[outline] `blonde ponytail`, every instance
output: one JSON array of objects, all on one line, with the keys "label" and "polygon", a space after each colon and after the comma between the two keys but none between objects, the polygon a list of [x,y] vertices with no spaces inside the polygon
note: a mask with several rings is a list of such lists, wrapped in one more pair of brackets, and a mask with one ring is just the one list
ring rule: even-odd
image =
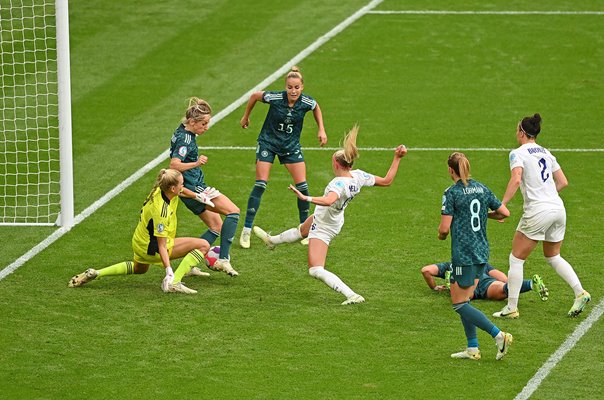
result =
[{"label": "blonde ponytail", "polygon": [[343,148],[335,152],[334,155],[335,160],[342,166],[347,168],[351,168],[354,162],[359,156],[359,152],[356,143],[357,138],[359,130],[359,126],[355,124],[351,130],[347,133],[343,140]]},{"label": "blonde ponytail", "polygon": [[464,153],[458,152],[454,152],[449,156],[448,161],[448,166],[453,169],[455,173],[459,176],[465,186],[467,186],[470,178],[470,164],[467,158]]}]

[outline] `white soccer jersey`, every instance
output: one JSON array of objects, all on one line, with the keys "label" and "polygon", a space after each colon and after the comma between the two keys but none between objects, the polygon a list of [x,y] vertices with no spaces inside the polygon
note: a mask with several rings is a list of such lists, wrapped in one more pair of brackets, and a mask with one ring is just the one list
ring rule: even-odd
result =
[{"label": "white soccer jersey", "polygon": [[553,177],[553,173],[561,169],[556,159],[548,150],[534,143],[527,143],[511,151],[509,157],[510,165],[510,169],[517,167],[523,167],[522,179],[520,187],[522,195],[524,199],[524,211],[526,215],[544,209],[557,209],[564,208],[564,204],[557,191]]},{"label": "white soccer jersey", "polygon": [[375,177],[372,175],[361,170],[351,170],[351,177],[337,177],[331,180],[325,189],[324,197],[330,192],[334,192],[338,195],[338,199],[330,206],[323,206],[317,205],[314,212],[314,223],[324,227],[331,227],[335,234],[339,232],[344,222],[344,210],[348,204],[360,191],[361,187],[366,186],[373,186],[375,183]]}]

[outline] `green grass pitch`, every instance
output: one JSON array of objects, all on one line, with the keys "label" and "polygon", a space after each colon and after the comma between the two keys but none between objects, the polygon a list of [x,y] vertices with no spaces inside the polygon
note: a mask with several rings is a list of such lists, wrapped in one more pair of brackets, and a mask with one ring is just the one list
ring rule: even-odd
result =
[{"label": "green grass pitch", "polygon": [[[465,347],[463,328],[446,295],[431,293],[418,271],[422,265],[449,259],[451,243],[436,240],[442,191],[450,184],[446,168],[447,147],[464,149],[472,164],[472,175],[502,196],[509,176],[507,151],[515,146],[514,133],[518,118],[540,111],[544,120],[539,143],[551,149],[603,149],[601,120],[604,60],[604,14],[491,14],[370,13],[360,18],[299,63],[305,78],[305,92],[319,100],[331,148],[355,122],[360,124],[360,147],[392,148],[403,142],[410,149],[391,188],[366,188],[346,211],[346,225],[331,246],[326,266],[367,299],[367,304],[341,308],[342,297],[306,273],[306,248],[296,243],[269,251],[255,237],[248,252],[233,245],[232,260],[240,275],[236,280],[215,272],[208,278],[187,278],[186,283],[200,292],[196,297],[161,293],[162,269],[153,267],[146,275],[103,279],[79,289],[67,289],[68,278],[88,267],[98,268],[131,258],[130,241],[140,207],[157,171],[144,176],[49,247],[0,282],[0,397],[8,399],[147,399],[180,398],[215,399],[452,399],[465,398],[514,399],[553,353],[600,302],[603,247],[600,172],[604,166],[604,152],[554,151],[571,184],[563,193],[569,223],[562,255],[573,265],[593,300],[579,319],[566,318],[573,293],[536,251],[525,264],[525,276],[540,273],[551,291],[547,304],[531,292],[520,296],[521,319],[495,323],[514,334],[515,342],[505,359],[497,363],[491,337],[479,331],[483,359],[477,363],[452,360],[448,355]],[[218,113],[364,5],[369,0],[280,2],[276,1],[197,0],[149,2],[126,0],[70,0],[73,133],[76,215],[165,150],[191,95],[206,98]],[[254,146],[267,106],[257,104],[247,132],[238,127],[242,106],[215,125],[198,142],[210,160],[204,170],[209,184],[216,186],[243,210],[254,181],[253,150],[204,150],[204,146]],[[603,398],[601,334],[604,324],[600,318],[533,393],[533,399]],[[531,4],[521,1],[384,1],[374,10],[527,11],[604,11],[601,2],[553,0]],[[297,224],[295,197],[286,190],[290,176],[276,164],[255,223],[276,232]],[[53,232],[54,228],[1,227],[0,269],[10,264]],[[506,271],[512,236],[522,208],[519,193],[510,206],[512,217],[503,224],[489,223],[492,264]],[[330,178],[330,151],[306,150],[310,194],[319,195]],[[357,167],[382,176],[390,165],[392,151],[362,151]],[[179,236],[198,236],[204,228],[181,204],[179,215]],[[306,118],[302,146],[316,147],[316,130],[312,116]],[[504,302],[475,302],[488,315],[500,309]],[[267,89],[283,87],[281,77]]]}]

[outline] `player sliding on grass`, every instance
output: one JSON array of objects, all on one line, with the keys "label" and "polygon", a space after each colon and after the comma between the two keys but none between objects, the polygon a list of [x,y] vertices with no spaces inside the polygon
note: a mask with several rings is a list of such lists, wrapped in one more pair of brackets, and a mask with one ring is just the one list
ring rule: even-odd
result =
[{"label": "player sliding on grass", "polygon": [[289,187],[299,199],[307,202],[316,204],[315,213],[311,215],[300,225],[275,236],[271,236],[256,225],[253,229],[254,233],[272,250],[277,244],[296,242],[305,237],[309,237],[308,260],[309,274],[322,281],[332,289],[343,294],[347,299],[341,304],[345,305],[365,302],[364,298],[356,293],[341,280],[338,276],[324,268],[329,245],[331,241],[340,231],[344,223],[344,210],[349,203],[360,191],[363,186],[389,186],[396,176],[401,158],[407,153],[405,146],[401,145],[396,148],[393,161],[385,177],[375,176],[361,170],[352,170],[353,163],[358,158],[359,154],[356,143],[358,128],[356,125],[349,131],[344,140],[343,149],[336,151],[332,157],[332,168],[336,177],[326,186],[323,197],[312,197],[304,194],[291,184]]},{"label": "player sliding on grass", "polygon": [[[327,142],[327,136],[324,128],[321,110],[318,103],[312,98],[303,93],[304,83],[302,75],[297,67],[293,67],[285,79],[285,91],[258,91],[251,95],[240,123],[243,129],[247,129],[250,123],[249,116],[256,103],[260,101],[269,104],[269,109],[258,138],[258,144],[256,152],[256,180],[248,200],[244,226],[240,238],[240,246],[246,249],[250,247],[250,235],[254,220],[260,206],[261,198],[266,189],[270,173],[275,157],[285,166],[292,178],[296,188],[305,195],[309,194],[306,179],[306,166],[300,143],[300,138],[305,114],[312,110],[318,129],[318,138],[320,146],[324,146]],[[302,200],[297,200],[300,224],[304,222],[308,216],[310,207],[308,203]]]},{"label": "player sliding on grass", "polygon": [[[167,292],[178,292],[188,294],[194,294],[198,292],[185,286],[180,280],[196,266],[204,263],[204,254],[209,250],[209,245],[206,239],[188,237],[176,238],[177,218],[177,208],[180,196],[211,204],[211,200],[204,194],[195,193],[183,187],[183,178],[181,172],[171,169],[162,169],[157,177],[155,184],[146,199],[140,212],[139,221],[132,239],[132,246],[134,253],[133,261],[126,261],[98,270],[90,268],[70,279],[68,287],[79,287],[99,277],[119,275],[142,274],[147,272],[151,264],[161,264],[165,269],[166,275],[162,283],[162,291]],[[175,272],[172,271],[170,260],[183,258]]]},{"label": "player sliding on grass", "polygon": [[[240,210],[227,196],[212,188],[207,186],[201,166],[208,162],[208,157],[203,155],[199,156],[196,138],[208,130],[211,117],[211,106],[204,100],[193,97],[189,100],[189,106],[181,123],[172,136],[170,151],[170,167],[179,171],[183,174],[185,187],[195,192],[210,197],[212,205],[200,203],[190,199],[182,199],[189,210],[199,217],[210,228],[200,237],[212,244],[220,233],[220,253],[219,260],[215,263],[213,268],[234,277],[238,275],[237,271],[232,267],[229,260],[230,248],[236,232],[240,214]],[[222,221],[219,214],[223,214],[226,218]]]},{"label": "player sliding on grass", "polygon": [[470,299],[488,261],[490,251],[486,228],[487,218],[502,219],[510,215],[508,208],[498,200],[488,187],[470,178],[470,163],[463,153],[455,152],[448,157],[448,171],[451,178],[455,183],[445,191],[442,199],[441,220],[438,230],[438,239],[445,240],[451,232],[451,254],[452,266],[450,291],[453,310],[459,314],[467,339],[467,349],[461,352],[450,354],[452,358],[477,360],[481,358],[478,346],[477,327],[490,334],[495,340],[498,351],[496,357],[498,361],[505,356],[513,339],[511,334],[503,332],[497,327],[480,311],[470,304]]},{"label": "player sliding on grass", "polygon": [[568,313],[571,318],[579,315],[591,298],[589,293],[583,289],[580,281],[573,268],[560,254],[566,226],[566,214],[564,204],[558,193],[569,184],[556,159],[548,150],[536,144],[536,138],[541,129],[541,116],[535,113],[533,117],[524,117],[518,124],[516,130],[516,139],[520,147],[510,152],[509,158],[511,174],[502,202],[507,205],[520,187],[524,201],[523,214],[516,229],[509,258],[509,291],[508,304],[500,311],[492,315],[503,318],[515,318],[519,316],[518,305],[519,293],[523,275],[523,266],[525,261],[537,245],[539,241],[543,241],[543,253],[548,263],[557,273],[574,291],[575,299]]},{"label": "player sliding on grass", "polygon": [[[507,299],[508,293],[507,276],[502,272],[496,269],[487,262],[484,273],[480,277],[471,299],[478,299],[501,300]],[[442,262],[440,263],[427,265],[421,268],[421,272],[428,286],[435,291],[439,292],[449,290],[450,286],[450,275],[452,270],[452,266],[451,262]],[[520,292],[535,291],[543,301],[548,301],[548,290],[544,284],[542,278],[538,275],[534,275],[531,280],[527,279],[523,281]],[[434,277],[437,277],[445,280],[445,284],[437,286]]]}]

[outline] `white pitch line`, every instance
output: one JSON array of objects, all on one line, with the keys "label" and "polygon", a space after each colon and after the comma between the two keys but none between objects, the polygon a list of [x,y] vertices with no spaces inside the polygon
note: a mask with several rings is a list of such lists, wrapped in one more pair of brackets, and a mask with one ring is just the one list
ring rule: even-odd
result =
[{"label": "white pitch line", "polygon": [[489,11],[467,10],[463,11],[443,10],[376,10],[368,12],[368,14],[379,14],[394,15],[398,14],[409,15],[604,15],[604,11]]},{"label": "white pitch line", "polygon": [[515,400],[524,400],[529,399],[553,369],[562,359],[578,342],[582,338],[584,334],[588,332],[592,325],[599,320],[604,312],[604,299],[602,299],[598,305],[593,309],[586,319],[581,322],[562,344],[548,359],[528,382],[520,393],[515,398]]},{"label": "white pitch line", "polygon": [[[214,116],[209,126],[211,126],[227,116],[247,101],[251,93],[264,88],[269,85],[306,57],[311,54],[321,46],[382,2],[384,0],[373,0],[344,20],[324,35],[320,37],[290,60],[280,68],[249,91]],[[75,217],[73,226],[77,225],[151,170],[155,169],[159,164],[169,157],[169,150],[166,150],[102,197]],[[9,265],[0,271],[0,281],[34,257],[72,229],[63,227],[56,230],[52,234]]]}]

